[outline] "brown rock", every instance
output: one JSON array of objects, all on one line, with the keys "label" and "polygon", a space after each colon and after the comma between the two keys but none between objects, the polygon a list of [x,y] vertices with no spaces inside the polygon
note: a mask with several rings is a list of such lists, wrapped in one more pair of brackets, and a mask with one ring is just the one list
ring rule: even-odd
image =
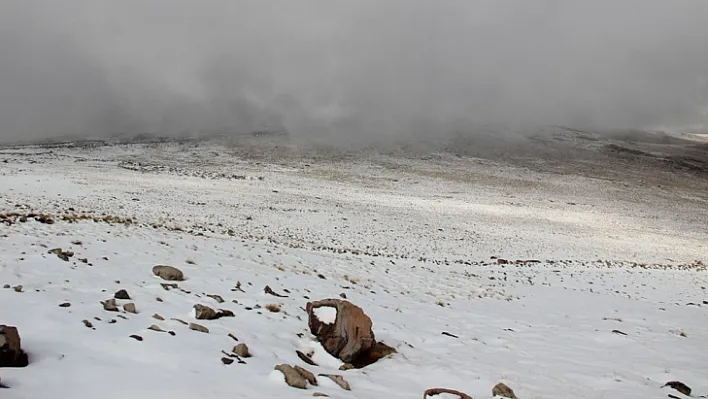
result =
[{"label": "brown rock", "polygon": [[105,301],[101,302],[103,306],[104,310],[109,311],[116,312],[120,311],[116,303],[115,299],[110,299]]},{"label": "brown rock", "polygon": [[264,288],[264,293],[274,296],[283,298],[288,296],[285,295],[282,295],[273,291],[267,284]]},{"label": "brown rock", "polygon": [[218,303],[223,303],[224,301],[224,300],[221,296],[214,294],[208,294],[207,297],[209,297],[213,299]]},{"label": "brown rock", "polygon": [[340,371],[347,371],[355,368],[352,364],[348,363],[343,363],[339,368]]},{"label": "brown rock", "polygon": [[166,319],[160,315],[156,313],[152,317],[157,320],[163,321]]},{"label": "brown rock", "polygon": [[173,281],[184,281],[184,276],[183,272],[175,267],[171,266],[163,265],[159,265],[154,267],[153,267],[152,271],[154,275],[158,276],[164,280]]},{"label": "brown rock", "polygon": [[211,320],[216,319],[217,312],[213,309],[207,306],[199,304],[194,305],[195,315],[196,319],[203,320]]},{"label": "brown rock", "polygon": [[228,365],[232,364],[235,361],[232,358],[228,357],[222,357],[221,360],[223,364]]},{"label": "brown rock", "polygon": [[143,338],[141,336],[134,334],[129,336],[131,337],[129,338],[132,338],[138,341],[143,341]]},{"label": "brown rock", "polygon": [[665,384],[662,388],[665,387],[669,387],[678,391],[683,394],[687,396],[691,396],[692,389],[685,384],[679,381],[670,381]]},{"label": "brown rock", "polygon": [[217,311],[205,305],[198,304],[194,305],[195,313],[195,318],[202,320],[213,320],[218,319],[224,317],[232,317],[235,315],[232,311],[224,309]]},{"label": "brown rock", "polygon": [[[372,348],[375,343],[375,337],[372,328],[372,322],[362,309],[347,301],[339,299],[325,299],[325,300],[307,303],[308,323],[311,333],[316,336],[327,352],[345,362],[351,363],[363,353]],[[321,307],[334,307],[337,311],[337,316],[334,324],[325,323],[319,320],[314,311]]]},{"label": "brown rock", "polygon": [[313,397],[329,397],[329,395],[325,393],[321,392],[314,392],[313,395]]},{"label": "brown rock", "polygon": [[432,388],[424,391],[424,399],[429,396],[433,396],[441,394],[446,394],[457,395],[461,399],[473,399],[470,396],[462,392],[450,389],[442,388]]},{"label": "brown rock", "polygon": [[503,383],[498,383],[493,387],[492,394],[494,396],[499,396],[511,399],[517,399],[517,398],[513,390],[509,387]]},{"label": "brown rock", "polygon": [[302,389],[306,389],[307,385],[307,380],[298,373],[294,368],[289,365],[285,364],[277,365],[274,369],[279,371],[283,374],[285,378],[285,382],[290,386],[296,388]]},{"label": "brown rock", "polygon": [[337,375],[327,374],[321,374],[318,376],[329,378],[343,389],[349,391],[351,390],[349,383],[341,376]]},{"label": "brown rock", "polygon": [[393,354],[397,353],[396,349],[389,346],[382,342],[376,342],[374,346],[367,351],[363,352],[358,358],[351,363],[356,368],[362,368],[374,363],[381,359]]},{"label": "brown rock", "polygon": [[318,386],[318,383],[316,378],[314,374],[307,370],[299,366],[293,366],[294,370],[296,371],[312,385],[314,386]]},{"label": "brown rock", "polygon": [[296,350],[296,353],[298,357],[306,363],[313,366],[319,366],[312,360],[311,356],[304,353],[298,350]]},{"label": "brown rock", "polygon": [[243,343],[240,343],[233,348],[232,352],[239,356],[239,357],[246,358],[252,357],[251,356],[249,349],[247,345]]},{"label": "brown rock", "polygon": [[0,325],[0,367],[25,367],[29,364],[27,354],[21,349],[21,339],[17,328],[13,326]]},{"label": "brown rock", "polygon": [[93,328],[93,324],[88,320],[86,319],[82,321],[84,325],[88,328]]},{"label": "brown rock", "polygon": [[14,287],[13,286],[14,291],[19,293],[23,292],[23,287],[22,285],[18,285]]},{"label": "brown rock", "polygon": [[196,323],[189,323],[188,327],[192,330],[204,333],[209,333],[209,332],[208,328],[205,327]]},{"label": "brown rock", "polygon": [[136,305],[133,303],[127,303],[122,306],[125,312],[137,314],[137,312]]},{"label": "brown rock", "polygon": [[187,322],[177,318],[172,318],[170,319],[178,322],[184,325],[188,325],[190,323],[187,323]]},{"label": "brown rock", "polygon": [[160,327],[154,324],[147,328],[150,330],[160,332],[165,332]]},{"label": "brown rock", "polygon": [[114,298],[116,299],[125,300],[129,300],[131,299],[129,295],[125,289],[121,289],[114,294]]}]

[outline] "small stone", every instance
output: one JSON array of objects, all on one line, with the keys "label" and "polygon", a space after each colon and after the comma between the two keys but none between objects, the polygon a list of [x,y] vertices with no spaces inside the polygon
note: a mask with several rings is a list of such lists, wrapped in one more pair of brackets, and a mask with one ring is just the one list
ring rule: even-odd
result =
[{"label": "small stone", "polygon": [[325,393],[321,392],[314,392],[312,396],[315,397],[329,397],[329,395]]},{"label": "small stone", "polygon": [[160,297],[156,297],[156,301],[159,302],[163,302],[163,301]]},{"label": "small stone", "polygon": [[132,313],[136,314],[137,313],[136,306],[135,304],[131,302],[132,303],[127,303],[123,305],[124,312],[125,311],[129,313]]},{"label": "small stone", "polygon": [[197,304],[193,307],[195,311],[195,318],[201,320],[211,320],[216,319],[217,313],[215,310],[207,306],[199,304]]},{"label": "small stone", "polygon": [[264,293],[274,296],[283,298],[288,296],[277,293],[271,289],[272,288],[267,285],[264,288]]},{"label": "small stone", "polygon": [[221,360],[223,364],[227,365],[231,365],[234,361],[232,358],[226,357],[222,357]]},{"label": "small stone", "polygon": [[228,336],[234,340],[237,341],[239,341],[238,337],[236,337],[233,333],[229,333]]},{"label": "small stone", "polygon": [[352,364],[348,363],[343,363],[339,368],[340,371],[346,371],[351,370],[355,368]]},{"label": "small stone", "polygon": [[286,364],[277,365],[274,369],[280,371],[284,376],[286,384],[292,387],[300,389],[306,389],[307,385],[307,380],[298,373],[292,366]]},{"label": "small stone", "polygon": [[174,283],[161,283],[162,288],[167,291],[168,291],[171,289],[177,289],[179,288],[178,284]]},{"label": "small stone", "polygon": [[492,394],[493,397],[499,396],[511,399],[517,399],[517,398],[513,390],[509,387],[503,383],[498,383],[493,387]]},{"label": "small stone", "polygon": [[204,333],[209,333],[209,332],[208,328],[205,327],[196,323],[189,323],[189,329],[192,330]]},{"label": "small stone", "polygon": [[129,295],[125,289],[121,289],[114,294],[114,298],[116,299],[125,300],[129,300],[131,299]]},{"label": "small stone", "polygon": [[687,396],[691,396],[692,389],[685,384],[679,381],[670,381],[665,384],[662,388],[665,387],[669,387],[678,391],[683,394]]},{"label": "small stone", "polygon": [[71,303],[67,302],[65,302],[60,304],[59,303],[59,307],[66,308],[71,306]]},{"label": "small stone", "polygon": [[157,320],[163,321],[166,319],[160,315],[156,313],[151,317]]},{"label": "small stone", "polygon": [[312,360],[311,356],[308,355],[298,350],[296,350],[296,353],[298,357],[306,363],[313,366],[319,366]]},{"label": "small stone", "polygon": [[304,378],[312,385],[314,386],[318,386],[318,383],[314,374],[307,370],[299,366],[294,366],[293,368]]},{"label": "small stone", "polygon": [[14,287],[13,286],[14,291],[19,293],[23,292],[23,287],[22,285],[18,285]]},{"label": "small stone", "polygon": [[176,318],[171,318],[171,320],[173,320],[185,325],[186,325],[190,324],[180,319]]},{"label": "small stone", "polygon": [[4,289],[8,289],[12,287],[11,286],[10,284],[4,284],[3,287]]},{"label": "small stone", "polygon": [[321,374],[318,376],[329,378],[343,389],[349,391],[351,390],[349,383],[341,376],[337,375],[327,374]]},{"label": "small stone", "polygon": [[233,348],[232,352],[239,356],[239,357],[246,358],[252,357],[251,356],[248,346],[244,343],[240,343]]},{"label": "small stone", "polygon": [[129,336],[131,337],[129,338],[132,338],[138,341],[143,341],[143,338],[141,336],[134,334]]},{"label": "small stone", "polygon": [[344,299],[347,299],[347,295],[344,293],[340,293],[340,297]]},{"label": "small stone", "polygon": [[119,310],[118,306],[117,305],[115,299],[110,299],[102,302],[104,310],[114,312],[118,312]]},{"label": "small stone", "polygon": [[93,328],[93,324],[88,320],[83,320],[83,324],[88,328]]},{"label": "small stone", "polygon": [[174,336],[177,334],[173,331],[168,331],[168,334],[172,335],[170,336]]},{"label": "small stone", "polygon": [[213,299],[218,303],[222,303],[225,302],[223,298],[221,296],[214,294],[208,294],[207,297],[209,297]]},{"label": "small stone", "polygon": [[147,328],[150,330],[160,332],[165,332],[160,327],[154,324]]},{"label": "small stone", "polygon": [[153,267],[152,271],[154,275],[158,276],[164,280],[173,281],[184,281],[184,276],[183,272],[175,267],[171,266],[163,265],[159,265],[154,267]]}]

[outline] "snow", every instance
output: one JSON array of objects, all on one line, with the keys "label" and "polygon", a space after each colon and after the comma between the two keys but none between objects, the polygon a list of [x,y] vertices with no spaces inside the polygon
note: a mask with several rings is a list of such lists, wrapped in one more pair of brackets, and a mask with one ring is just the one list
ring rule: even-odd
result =
[{"label": "snow", "polygon": [[334,324],[337,316],[337,312],[336,308],[328,307],[323,307],[319,308],[315,308],[313,312],[317,318],[319,320],[324,323],[329,324]]},{"label": "snow", "polygon": [[[31,365],[23,369],[0,369],[4,398],[84,397],[131,398],[301,398],[320,390],[335,398],[414,398],[433,386],[460,390],[475,398],[491,397],[492,386],[502,381],[523,398],[661,397],[670,391],[658,388],[669,380],[682,380],[700,395],[707,393],[708,335],[708,273],[697,261],[708,262],[705,210],[687,209],[696,220],[678,215],[681,205],[667,208],[659,197],[639,203],[616,196],[620,188],[588,178],[544,175],[477,162],[466,166],[472,180],[451,182],[432,172],[442,168],[455,177],[461,166],[388,158],[406,167],[386,169],[361,161],[346,165],[314,164],[307,168],[294,163],[257,163],[239,159],[212,163],[165,148],[117,147],[103,150],[65,149],[30,154],[0,153],[11,162],[0,165],[0,212],[20,210],[16,204],[60,216],[68,210],[135,218],[131,225],[89,221],[0,225],[0,285],[23,285],[23,292],[0,288],[1,323],[18,326]],[[309,334],[304,308],[308,300],[337,298],[343,293],[373,319],[376,338],[396,348],[399,353],[361,370],[338,371],[342,362],[329,356]],[[319,386],[303,391],[288,387],[274,366],[284,363],[301,365],[315,373],[343,374],[353,389],[347,392],[321,376]],[[189,165],[195,171],[233,171],[254,179],[211,179],[165,172],[142,173],[116,166],[125,159]],[[150,269],[157,264],[175,265],[187,275],[179,290],[165,290]],[[126,288],[136,306],[139,314],[106,312],[99,302]],[[209,321],[193,319],[194,304],[234,310],[235,317]],[[219,359],[236,344],[229,332],[248,345],[253,357],[226,366]],[[56,247],[76,252],[68,263],[47,252]],[[497,264],[492,255],[511,259],[539,259],[539,263]],[[172,318],[203,324],[209,334],[193,331]],[[304,365],[294,350],[310,353],[320,367]],[[154,323],[176,335],[147,330]],[[265,310],[268,303],[282,306],[278,314]],[[287,298],[264,294],[265,285]],[[218,294],[226,300],[221,305],[206,294]],[[319,318],[333,320],[325,308]],[[90,320],[95,329],[84,327],[83,320]],[[140,342],[130,338],[133,333],[145,338]],[[151,318],[158,312],[166,321]]]}]

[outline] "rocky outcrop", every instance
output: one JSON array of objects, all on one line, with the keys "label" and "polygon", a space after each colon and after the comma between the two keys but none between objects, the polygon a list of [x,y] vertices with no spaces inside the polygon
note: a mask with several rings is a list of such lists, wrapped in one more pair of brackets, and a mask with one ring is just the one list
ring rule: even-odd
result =
[{"label": "rocky outcrop", "polygon": [[0,367],[26,367],[29,363],[27,354],[22,349],[20,336],[17,328],[12,326],[0,325]]},{"label": "rocky outcrop", "polygon": [[427,397],[432,396],[443,394],[457,395],[460,399],[473,399],[470,396],[462,392],[450,389],[442,388],[432,388],[425,391],[424,394],[423,399],[429,398]]}]

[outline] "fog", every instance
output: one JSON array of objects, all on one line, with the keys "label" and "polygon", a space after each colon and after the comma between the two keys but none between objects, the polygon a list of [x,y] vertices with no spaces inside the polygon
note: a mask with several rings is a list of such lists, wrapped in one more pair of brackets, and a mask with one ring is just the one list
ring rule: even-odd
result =
[{"label": "fog", "polygon": [[0,0],[0,142],[64,137],[148,133],[180,135],[283,130],[296,137],[356,142],[385,138],[432,138],[454,132],[472,135],[479,126],[499,126],[514,132],[535,126],[556,124],[594,128],[708,127],[708,1],[626,0],[615,1],[533,0],[428,0],[285,1],[181,0]]}]

